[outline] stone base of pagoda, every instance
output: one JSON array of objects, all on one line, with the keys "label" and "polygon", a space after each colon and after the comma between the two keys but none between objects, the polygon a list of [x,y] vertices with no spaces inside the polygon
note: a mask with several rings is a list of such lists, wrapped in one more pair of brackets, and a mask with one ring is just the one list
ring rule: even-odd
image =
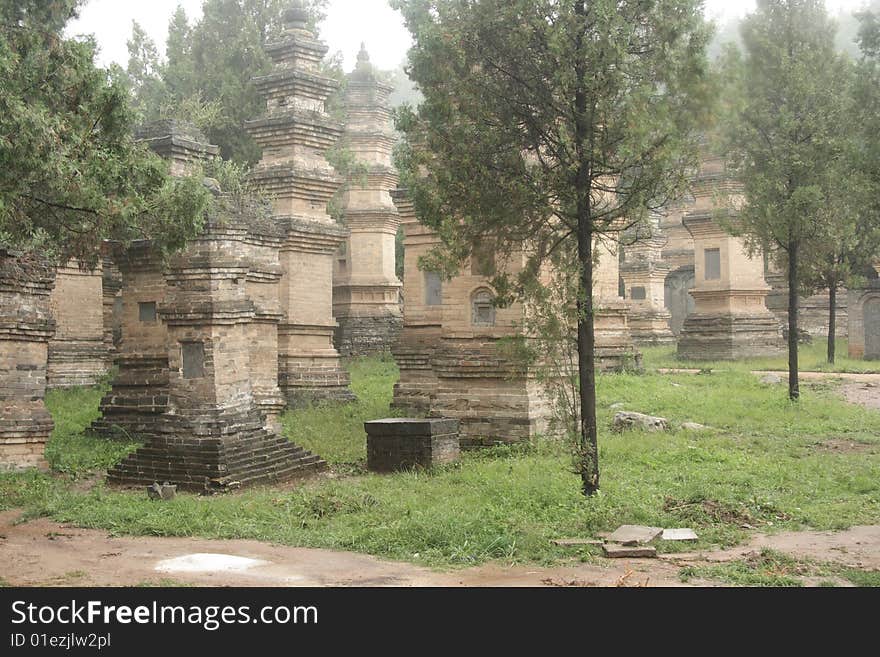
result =
[{"label": "stone base of pagoda", "polygon": [[[36,467],[42,469],[49,468],[44,456],[44,450],[54,426],[53,421],[44,403],[45,391],[48,335],[40,336],[32,335],[25,339],[0,334],[0,471],[18,470]],[[50,330],[48,323],[45,329]]]},{"label": "stone base of pagoda", "polygon": [[199,492],[219,492],[263,484],[274,484],[316,473],[327,468],[325,461],[284,438],[265,429],[262,416],[258,412],[204,410],[183,415],[167,414],[156,422],[156,434],[148,439],[144,447],[131,454],[108,472],[107,483],[126,486],[145,485],[168,482],[183,490]]},{"label": "stone base of pagoda", "polygon": [[781,327],[776,317],[770,312],[751,314],[703,314],[695,313],[688,316],[679,337],[677,356],[680,360],[697,361],[725,360],[730,361],[748,358],[783,355],[786,350]]},{"label": "stone base of pagoda", "polygon": [[521,442],[546,432],[550,424],[551,410],[539,383],[516,365],[498,354],[495,339],[466,339],[444,340],[433,359],[437,380],[436,392],[432,400],[429,417],[456,418],[460,423],[460,443],[462,448],[469,448]]},{"label": "stone base of pagoda", "polygon": [[338,325],[334,335],[334,344],[340,355],[348,357],[382,354],[389,352],[398,339],[402,329],[403,320],[401,314],[399,312],[372,316],[339,316],[335,318]]},{"label": "stone base of pagoda", "polygon": [[288,407],[294,409],[306,407],[312,404],[329,402],[346,403],[356,399],[350,388],[350,375],[342,366],[338,352],[332,346],[332,335],[335,327],[292,325],[280,325],[279,330],[279,388]]},{"label": "stone base of pagoda", "polygon": [[633,343],[638,347],[670,346],[676,344],[676,339],[670,328],[671,314],[667,311],[663,310],[631,308],[628,314],[628,325]]}]

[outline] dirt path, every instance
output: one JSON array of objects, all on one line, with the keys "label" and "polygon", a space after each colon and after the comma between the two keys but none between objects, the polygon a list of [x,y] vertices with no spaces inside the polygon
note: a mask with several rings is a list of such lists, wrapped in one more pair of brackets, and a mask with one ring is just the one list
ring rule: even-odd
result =
[{"label": "dirt path", "polygon": [[[392,562],[361,554],[327,550],[288,547],[248,540],[220,540],[189,538],[111,537],[104,531],[69,527],[44,518],[17,524],[18,511],[0,513],[0,575],[9,584],[19,586],[128,586],[140,584],[183,584],[197,586],[634,586],[685,586],[677,576],[682,565],[737,559],[766,546],[797,556],[835,562],[867,570],[880,570],[880,526],[855,527],[845,532],[804,532],[757,535],[749,545],[725,551],[665,555],[660,559],[622,559],[593,564],[576,563],[565,567],[547,568],[493,564],[450,572],[439,572],[406,563]],[[182,558],[190,567],[204,554],[256,560],[248,569],[224,570],[215,563],[210,570],[187,572],[162,572],[163,561]]]}]

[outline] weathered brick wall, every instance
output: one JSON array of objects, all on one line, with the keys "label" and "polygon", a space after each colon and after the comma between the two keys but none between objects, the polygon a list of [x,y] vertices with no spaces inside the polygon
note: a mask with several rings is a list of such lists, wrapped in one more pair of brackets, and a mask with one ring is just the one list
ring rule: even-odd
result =
[{"label": "weathered brick wall", "polygon": [[56,323],[56,333],[49,343],[48,384],[49,388],[62,388],[95,384],[106,372],[109,366],[109,353],[105,342],[104,322],[103,274],[101,264],[94,270],[82,269],[76,261],[71,261],[57,270],[55,287],[50,297],[50,308]]},{"label": "weathered brick wall", "polygon": [[55,330],[55,324],[50,311],[50,297],[55,275],[54,268],[34,257],[18,256],[0,248],[0,470],[13,470],[31,467],[48,467],[43,453],[53,427],[53,421],[44,404],[47,377],[48,343]]}]

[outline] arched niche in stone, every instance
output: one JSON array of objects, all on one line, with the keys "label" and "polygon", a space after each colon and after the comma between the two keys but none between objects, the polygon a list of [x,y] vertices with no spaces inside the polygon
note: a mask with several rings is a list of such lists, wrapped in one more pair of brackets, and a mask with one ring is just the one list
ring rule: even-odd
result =
[{"label": "arched niche in stone", "polygon": [[880,360],[880,293],[867,296],[864,300],[862,312],[863,316],[865,341],[864,354],[864,360]]},{"label": "arched niche in stone", "polygon": [[484,287],[475,290],[471,295],[471,321],[473,326],[478,327],[491,327],[495,326],[496,317],[495,300],[495,296],[491,290]]}]

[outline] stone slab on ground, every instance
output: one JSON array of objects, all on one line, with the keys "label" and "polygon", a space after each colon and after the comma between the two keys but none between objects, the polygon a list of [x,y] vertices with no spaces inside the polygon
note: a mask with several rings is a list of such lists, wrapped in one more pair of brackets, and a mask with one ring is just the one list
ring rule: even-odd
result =
[{"label": "stone slab on ground", "polygon": [[615,414],[612,423],[612,430],[616,432],[620,432],[631,429],[639,429],[652,432],[666,431],[668,428],[668,422],[665,418],[653,416],[635,412],[626,412],[622,411]]},{"label": "stone slab on ground", "polygon": [[610,544],[604,544],[603,549],[606,557],[611,558],[656,558],[656,548],[652,546],[629,546]]},{"label": "stone slab on ground", "polygon": [[693,541],[698,540],[697,534],[691,528],[664,528],[661,537],[665,541]]},{"label": "stone slab on ground", "polygon": [[658,537],[664,532],[663,528],[634,525],[622,525],[608,536],[608,541],[628,546],[637,545],[640,543],[648,543]]}]

